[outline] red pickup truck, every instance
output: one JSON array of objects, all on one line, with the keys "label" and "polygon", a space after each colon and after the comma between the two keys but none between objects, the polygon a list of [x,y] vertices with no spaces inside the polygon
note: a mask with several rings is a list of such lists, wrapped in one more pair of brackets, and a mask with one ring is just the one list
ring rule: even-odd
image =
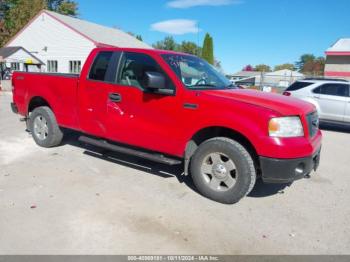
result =
[{"label": "red pickup truck", "polygon": [[63,138],[62,127],[81,131],[80,141],[85,143],[171,165],[184,164],[184,175],[190,174],[199,192],[208,198],[224,203],[235,203],[251,192],[257,177],[262,177],[263,181],[269,183],[288,183],[306,176],[319,165],[321,142],[321,133],[318,127],[318,117],[315,107],[311,104],[288,97],[249,90],[241,90],[236,88],[210,65],[196,56],[168,51],[118,48],[97,48],[92,51],[85,64],[80,75],[15,72],[13,76],[13,97],[12,110],[27,119],[28,127],[38,145],[44,147],[51,147],[59,145]]}]

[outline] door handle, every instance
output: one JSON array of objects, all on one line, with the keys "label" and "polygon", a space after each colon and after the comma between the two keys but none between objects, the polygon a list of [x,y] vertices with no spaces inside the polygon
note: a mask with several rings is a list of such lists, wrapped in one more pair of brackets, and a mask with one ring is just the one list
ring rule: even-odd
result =
[{"label": "door handle", "polygon": [[110,93],[109,96],[109,100],[113,102],[121,102],[121,95],[117,93]]}]

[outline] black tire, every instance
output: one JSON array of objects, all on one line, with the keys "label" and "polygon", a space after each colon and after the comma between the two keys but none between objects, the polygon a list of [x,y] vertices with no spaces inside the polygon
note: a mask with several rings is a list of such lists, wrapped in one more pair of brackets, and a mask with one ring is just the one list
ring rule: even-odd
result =
[{"label": "black tire", "polygon": [[[62,141],[63,137],[63,133],[57,123],[56,118],[54,114],[50,108],[46,106],[41,106],[43,107],[38,107],[34,109],[29,118],[29,127],[34,140],[35,140],[36,144],[42,147],[48,148],[58,146]],[[44,132],[39,132],[35,121],[37,119],[43,123],[46,123]]]},{"label": "black tire", "polygon": [[[256,181],[256,172],[253,160],[251,156],[245,148],[239,143],[231,139],[221,137],[217,137],[204,142],[199,146],[191,160],[191,165],[190,169],[192,178],[195,185],[201,194],[208,198],[224,204],[234,204],[250,193],[254,186]],[[215,164],[212,156],[214,156],[218,163],[223,163],[224,168],[222,170],[217,166],[220,164]],[[205,172],[212,167],[212,174]],[[230,170],[229,166],[234,167],[235,169]],[[236,182],[232,183],[232,178]],[[218,181],[221,183],[217,186]],[[215,155],[219,155],[219,158]]]}]

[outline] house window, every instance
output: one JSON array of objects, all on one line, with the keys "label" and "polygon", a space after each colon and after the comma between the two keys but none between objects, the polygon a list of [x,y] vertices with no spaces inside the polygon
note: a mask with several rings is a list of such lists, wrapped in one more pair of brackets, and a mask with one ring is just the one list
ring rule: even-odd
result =
[{"label": "house window", "polygon": [[81,70],[81,61],[69,61],[69,63],[70,73],[77,74],[79,74]]},{"label": "house window", "polygon": [[58,72],[58,61],[56,60],[48,60],[47,63],[47,72],[55,73]]},{"label": "house window", "polygon": [[12,62],[11,65],[11,70],[14,71],[19,71],[20,69],[20,63],[16,62]]}]

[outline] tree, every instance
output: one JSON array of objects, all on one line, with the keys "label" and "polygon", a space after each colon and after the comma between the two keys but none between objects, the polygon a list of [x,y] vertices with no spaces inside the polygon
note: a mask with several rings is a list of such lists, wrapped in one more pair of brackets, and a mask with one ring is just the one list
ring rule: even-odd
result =
[{"label": "tree", "polygon": [[5,0],[6,8],[7,8],[4,14],[3,23],[2,35],[0,37],[0,45],[2,46],[26,24],[27,24],[29,20],[33,18],[37,13],[46,7],[46,3],[42,0],[34,0],[30,1],[24,0]]},{"label": "tree", "polygon": [[[132,32],[131,33],[130,31],[126,33],[129,34],[129,35],[134,37],[140,41],[144,41],[143,40],[141,35],[136,35]],[[113,28],[118,29],[120,28],[116,26],[112,26],[114,27]]]},{"label": "tree", "polygon": [[47,9],[61,13],[66,15],[77,16],[77,12],[78,6],[75,1],[67,0],[30,0],[32,1],[24,0],[0,0],[0,46],[2,46],[12,37],[28,23],[32,18],[42,10],[47,8]]},{"label": "tree", "polygon": [[254,69],[251,65],[247,65],[241,70],[244,71],[254,71]]},{"label": "tree", "polygon": [[78,15],[77,11],[78,9],[78,5],[77,3],[73,1],[68,0],[61,2],[61,3],[55,11],[61,14],[70,16],[75,17],[79,16]]},{"label": "tree", "polygon": [[302,69],[302,71],[304,74],[315,75],[317,76],[325,74],[324,73],[325,61],[326,60],[322,57],[315,58],[317,59],[307,61],[304,65]]},{"label": "tree", "polygon": [[202,58],[206,60],[209,63],[213,65],[214,65],[214,54],[213,39],[208,32],[205,36],[203,44],[202,53]]},{"label": "tree", "polygon": [[254,69],[254,71],[263,72],[271,72],[271,67],[267,65],[263,64],[258,64],[260,65],[256,65]]},{"label": "tree", "polygon": [[178,44],[177,44],[172,36],[169,36],[164,39],[164,40],[156,42],[153,46],[154,48],[164,50],[168,50],[177,51],[178,49]]},{"label": "tree", "polygon": [[224,74],[224,71],[221,64],[221,61],[220,61],[216,59],[214,61],[214,66],[220,73]]},{"label": "tree", "polygon": [[143,41],[143,39],[141,35],[136,35],[136,39],[140,40],[138,41]]},{"label": "tree", "polygon": [[313,75],[317,75],[317,76],[325,74],[324,73],[325,61],[324,57],[317,57],[317,58],[312,54],[305,54],[300,57],[300,59],[296,64],[299,71],[305,74]]},{"label": "tree", "polygon": [[324,74],[325,65],[326,61],[324,57],[318,57],[315,62],[314,67],[314,74],[319,76],[323,76]]},{"label": "tree", "polygon": [[286,64],[277,65],[274,67],[274,71],[283,70],[285,69],[294,71],[295,70],[295,66],[293,64],[289,63],[284,63]]},{"label": "tree", "polygon": [[305,64],[309,62],[309,64],[315,60],[315,56],[312,54],[305,54],[300,57],[299,61],[296,62],[296,68],[300,71],[298,72],[303,72],[304,70],[304,68]]},{"label": "tree", "polygon": [[201,48],[196,44],[193,42],[187,41],[183,41],[179,46],[179,51],[186,53],[195,55],[199,56],[201,53]]}]

